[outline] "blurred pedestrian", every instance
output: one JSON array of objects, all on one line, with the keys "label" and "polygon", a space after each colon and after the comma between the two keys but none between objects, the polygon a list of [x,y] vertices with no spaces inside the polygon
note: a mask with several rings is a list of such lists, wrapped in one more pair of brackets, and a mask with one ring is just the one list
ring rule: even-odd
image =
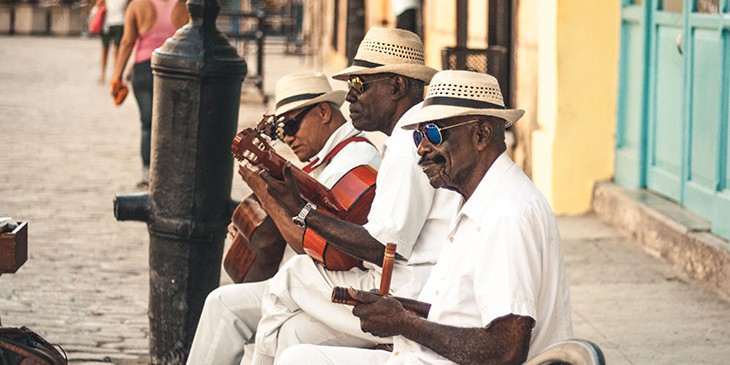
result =
[{"label": "blurred pedestrian", "polygon": [[150,160],[150,143],[152,115],[153,82],[151,66],[151,56],[153,51],[159,47],[189,20],[185,2],[181,0],[134,0],[129,3],[125,16],[124,31],[111,80],[112,96],[116,95],[125,86],[122,79],[125,68],[134,48],[135,57],[132,73],[132,88],[139,108],[141,121],[141,153],[143,165],[143,176],[137,187],[146,187],[148,183]]},{"label": "blurred pedestrian", "polygon": [[119,48],[123,33],[124,15],[129,0],[96,0],[96,6],[98,10],[103,5],[107,8],[101,35],[102,44],[101,63],[101,70],[99,82],[103,84],[107,78],[105,78],[110,45],[113,46],[112,51],[113,62],[112,67],[116,62]]}]

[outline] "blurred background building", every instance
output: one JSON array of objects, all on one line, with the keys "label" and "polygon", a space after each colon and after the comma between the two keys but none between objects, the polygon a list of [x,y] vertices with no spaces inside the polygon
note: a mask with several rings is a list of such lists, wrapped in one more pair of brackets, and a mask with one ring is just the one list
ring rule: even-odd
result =
[{"label": "blurred background building", "polygon": [[[306,62],[335,71],[349,65],[365,32],[373,26],[400,27],[417,32],[424,40],[427,64],[437,69],[469,69],[498,77],[509,106],[526,110],[526,115],[514,128],[515,143],[509,152],[545,194],[558,214],[578,214],[593,210],[596,182],[609,181],[628,191],[646,192],[685,210],[702,222],[702,229],[727,240],[730,236],[730,142],[730,85],[729,56],[730,0],[613,0],[603,1],[559,0],[220,0],[223,8],[218,25],[239,48],[249,63],[249,76],[245,82],[257,86],[262,93],[266,62],[262,55],[274,49],[301,56]],[[59,34],[83,33],[83,27],[70,24],[62,31],[53,24],[86,18],[73,12],[88,5],[85,0],[55,2],[0,0],[0,32]],[[28,7],[60,9],[40,15],[29,15]],[[41,27],[30,27],[27,22],[37,18],[46,21]]]},{"label": "blurred background building", "polygon": [[500,81],[511,106],[526,109],[527,115],[515,126],[516,142],[512,154],[548,197],[558,214],[577,214],[590,210],[595,182],[612,179],[617,184],[630,190],[645,189],[671,201],[710,222],[712,233],[730,239],[730,170],[727,163],[730,159],[728,118],[730,106],[728,67],[730,52],[728,37],[730,0],[615,0],[611,1],[551,0],[433,0],[411,1],[387,0],[336,0],[304,2],[314,8],[304,24],[316,24],[316,35],[309,44],[334,68],[344,67],[352,58],[361,37],[371,26],[397,26],[416,31],[424,40],[428,65],[438,69],[452,68],[469,69],[494,74]]}]

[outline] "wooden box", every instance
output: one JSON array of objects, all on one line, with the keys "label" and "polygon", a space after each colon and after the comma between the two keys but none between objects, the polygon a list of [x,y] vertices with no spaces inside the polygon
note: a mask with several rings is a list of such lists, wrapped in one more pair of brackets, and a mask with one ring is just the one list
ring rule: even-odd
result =
[{"label": "wooden box", "polygon": [[17,222],[20,224],[11,232],[0,233],[0,274],[5,273],[14,273],[27,261],[27,222]]}]

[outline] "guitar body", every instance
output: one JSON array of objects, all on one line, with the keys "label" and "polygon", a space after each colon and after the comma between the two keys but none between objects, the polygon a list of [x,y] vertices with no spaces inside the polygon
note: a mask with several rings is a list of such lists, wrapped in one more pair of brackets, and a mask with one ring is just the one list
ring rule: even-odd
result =
[{"label": "guitar body", "polygon": [[272,220],[262,208],[256,197],[252,193],[236,207],[232,216],[232,221],[239,232],[233,237],[232,244],[228,251],[224,260],[224,268],[234,283],[262,281],[271,278],[276,273],[283,254],[286,243]]},{"label": "guitar body", "polygon": [[[317,210],[357,224],[365,224],[375,192],[376,170],[365,164],[352,169],[339,180],[330,190],[301,170],[292,166],[292,175],[298,186],[302,197],[317,205]],[[254,129],[248,128],[238,133],[234,139],[231,148],[234,157],[240,160],[245,160],[266,170],[275,178],[282,179],[281,169],[287,161],[282,157],[274,152],[265,140]],[[362,261],[340,251],[323,239],[312,230],[306,229],[303,242],[305,252],[313,258],[322,263],[328,270],[339,271],[349,270],[354,267],[362,267]]]},{"label": "guitar body", "polygon": [[251,249],[249,240],[239,232],[233,237],[231,246],[225,256],[223,264],[225,270],[234,283],[242,283],[250,269],[256,257],[256,253]]},{"label": "guitar body", "polygon": [[[336,199],[345,209],[339,216],[342,220],[362,225],[367,222],[367,217],[370,207],[375,195],[376,170],[367,165],[361,165],[354,168],[347,173],[335,184],[331,190]],[[356,267],[362,267],[361,260],[340,251],[326,241],[311,229],[306,229],[303,240],[304,249],[307,254],[323,264],[327,269],[335,271],[344,271]]]}]

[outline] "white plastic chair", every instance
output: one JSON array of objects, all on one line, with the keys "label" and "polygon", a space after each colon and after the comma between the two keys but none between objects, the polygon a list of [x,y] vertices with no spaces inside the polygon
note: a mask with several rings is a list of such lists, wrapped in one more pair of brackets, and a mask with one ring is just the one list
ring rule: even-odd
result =
[{"label": "white plastic chair", "polygon": [[547,348],[542,352],[524,364],[525,365],[605,365],[605,360],[602,352],[598,345],[588,340],[576,339],[569,340],[557,343]]}]

